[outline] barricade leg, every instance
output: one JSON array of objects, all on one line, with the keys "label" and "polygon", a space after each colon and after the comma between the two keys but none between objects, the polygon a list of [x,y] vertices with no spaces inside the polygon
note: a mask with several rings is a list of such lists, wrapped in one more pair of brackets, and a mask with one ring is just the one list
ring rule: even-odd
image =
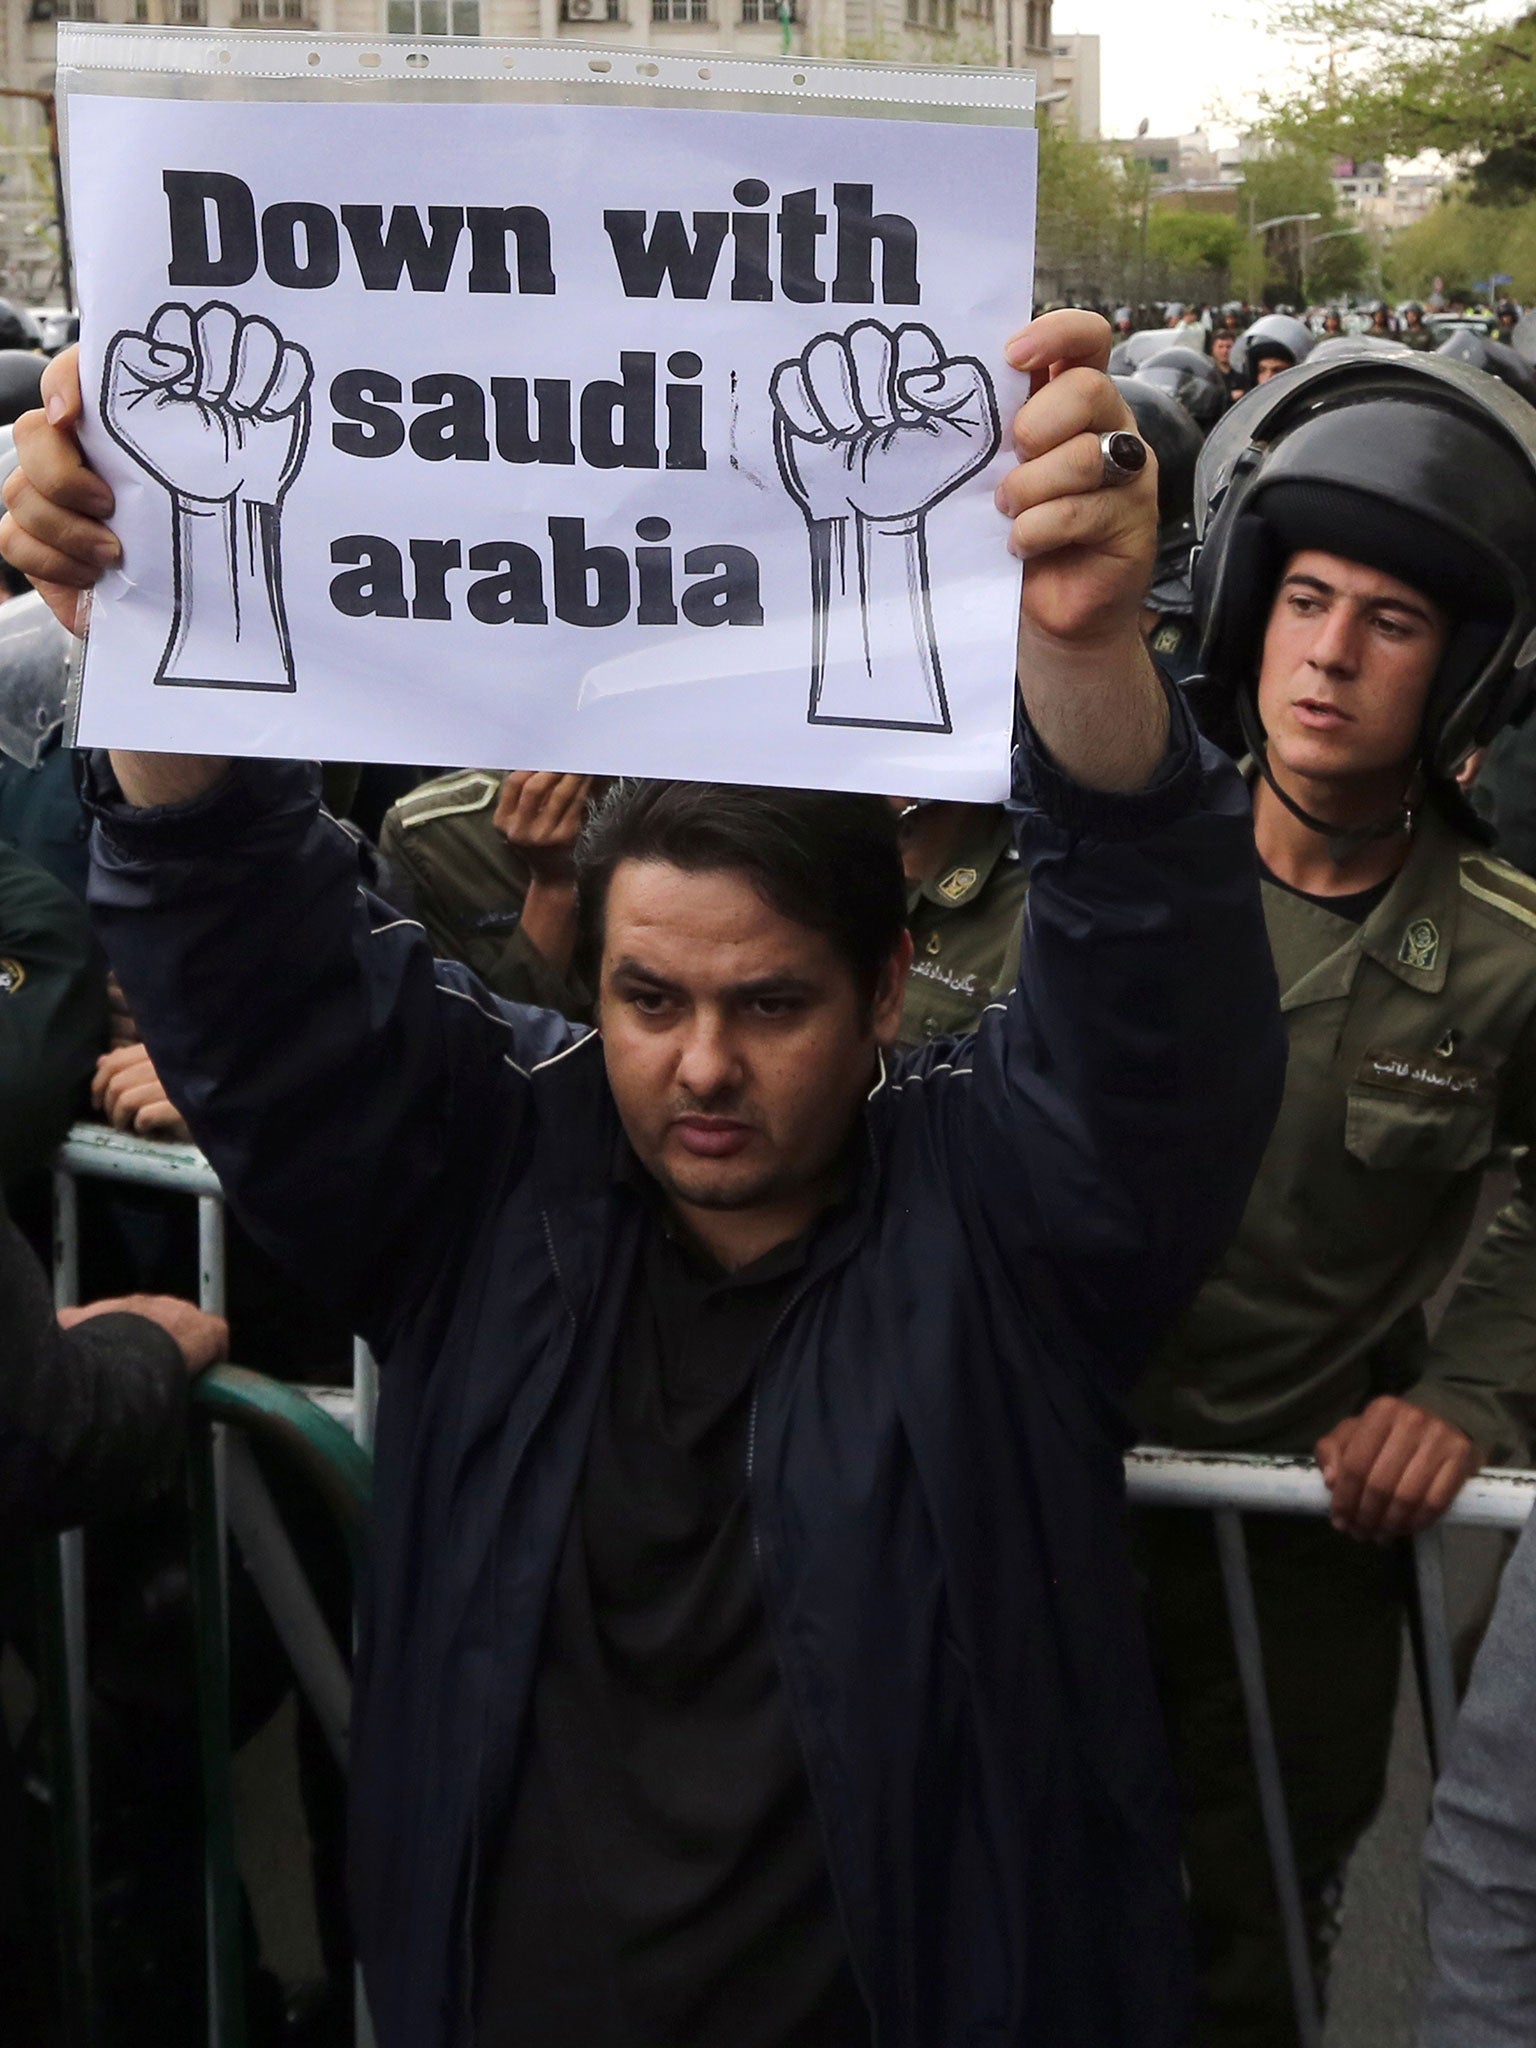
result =
[{"label": "barricade leg", "polygon": [[[87,2048],[94,2035],[94,1979],[88,1678],[86,1624],[84,1537],[72,1530],[39,1550],[37,1582],[44,1649],[43,1693],[49,1722],[55,1885],[61,1949],[63,2017],[68,2048]],[[54,1175],[54,1306],[75,1306],[80,1293],[77,1183],[71,1174],[61,1171]]]},{"label": "barricade leg", "polygon": [[249,1445],[233,1434],[225,1441],[228,1518],[243,1560],[339,1768],[346,1771],[351,1688],[347,1670]]},{"label": "barricade leg", "polygon": [[1300,1888],[1265,1677],[1263,1655],[1241,1514],[1225,1507],[1214,1512],[1215,1538],[1243,1696],[1262,1815],[1281,1915],[1300,2048],[1321,2048],[1322,2028]]},{"label": "barricade leg", "polygon": [[353,1392],[354,1406],[353,1431],[356,1441],[365,1449],[371,1451],[373,1447],[377,1404],[377,1366],[367,1343],[361,1338],[355,1338],[353,1348]]},{"label": "barricade leg", "polygon": [[[371,1452],[373,1446],[377,1403],[377,1366],[369,1347],[362,1338],[355,1338],[353,1354],[354,1436],[359,1445]],[[355,1974],[354,2000],[356,2048],[373,2048],[374,2036],[360,1968]]]},{"label": "barricade leg", "polygon": [[1422,1659],[1422,1680],[1426,1706],[1426,1731],[1433,1773],[1437,1775],[1444,1765],[1457,1711],[1453,1656],[1445,1591],[1443,1533],[1438,1525],[1413,1538],[1419,1636]]},{"label": "barricade leg", "polygon": [[[205,1891],[209,2048],[243,2048],[245,2033],[245,1965],[231,1779],[228,1628],[226,1453],[223,1427],[198,1421],[189,1442],[188,1486],[192,1520],[191,1555],[205,1833]],[[198,1196],[199,1304],[206,1312],[223,1315],[226,1307],[224,1212],[217,1195]]]}]

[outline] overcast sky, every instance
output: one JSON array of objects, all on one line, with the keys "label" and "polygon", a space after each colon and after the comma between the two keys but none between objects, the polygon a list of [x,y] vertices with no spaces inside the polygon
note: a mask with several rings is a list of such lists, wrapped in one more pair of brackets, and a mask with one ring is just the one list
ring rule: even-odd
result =
[{"label": "overcast sky", "polygon": [[[1203,124],[1229,138],[1247,92],[1259,79],[1276,77],[1291,68],[1290,52],[1254,25],[1265,12],[1259,3],[1243,11],[1230,0],[1055,0],[1052,17],[1056,33],[1097,33],[1101,39],[1101,89],[1102,131],[1106,137],[1130,137],[1145,115],[1154,134],[1181,134]],[[1231,110],[1224,120],[1217,109],[1224,103]]]}]

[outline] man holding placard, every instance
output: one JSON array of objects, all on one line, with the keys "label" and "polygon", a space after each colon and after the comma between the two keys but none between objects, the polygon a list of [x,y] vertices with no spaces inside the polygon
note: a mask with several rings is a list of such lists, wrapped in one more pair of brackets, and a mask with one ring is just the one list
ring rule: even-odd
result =
[{"label": "man holding placard", "polygon": [[[1159,685],[1138,630],[1157,535],[1154,470],[1109,379],[1105,323],[1070,311],[1035,320],[1007,350],[1036,388],[1011,425],[1019,460],[997,492],[1025,578],[1014,806],[1032,884],[1017,989],[970,1037],[891,1060],[911,951],[894,815],[876,798],[699,785],[621,783],[590,827],[577,867],[600,958],[598,1032],[494,1001],[404,922],[375,916],[299,765],[120,752],[94,764],[96,916],[157,1063],[247,1225],[288,1267],[342,1302],[382,1357],[376,1558],[359,1667],[352,1779],[357,1933],[384,2048],[729,2048],[1172,2047],[1184,2038],[1186,1971],[1172,1801],[1121,1530],[1123,1396],[1235,1227],[1277,1105],[1283,1055],[1244,792]],[[74,362],[60,359],[27,421],[1,541],[67,620],[113,550],[111,494],[81,461]],[[804,384],[786,397],[806,418],[837,400]]]}]

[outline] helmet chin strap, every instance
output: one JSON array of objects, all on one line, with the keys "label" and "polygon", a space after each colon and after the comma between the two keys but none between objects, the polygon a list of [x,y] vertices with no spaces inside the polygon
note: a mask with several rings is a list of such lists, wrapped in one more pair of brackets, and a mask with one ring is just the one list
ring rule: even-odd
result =
[{"label": "helmet chin strap", "polygon": [[1245,741],[1266,783],[1281,803],[1299,822],[1324,839],[1326,852],[1336,864],[1342,864],[1369,845],[1412,831],[1416,809],[1423,795],[1424,779],[1422,768],[1415,769],[1402,800],[1391,816],[1368,825],[1342,827],[1317,819],[1300,806],[1277,780],[1267,759],[1267,737],[1258,716],[1255,694],[1243,689],[1238,698],[1239,719]]}]

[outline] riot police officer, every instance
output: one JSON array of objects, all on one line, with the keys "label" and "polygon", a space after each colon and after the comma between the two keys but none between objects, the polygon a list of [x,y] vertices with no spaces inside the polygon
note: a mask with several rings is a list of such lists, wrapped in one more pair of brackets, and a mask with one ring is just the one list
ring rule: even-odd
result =
[{"label": "riot police officer", "polygon": [[1251,389],[1304,361],[1314,346],[1315,338],[1303,321],[1290,314],[1277,312],[1263,315],[1247,329],[1235,344],[1232,357],[1232,368],[1242,380],[1245,389]]},{"label": "riot police officer", "polygon": [[[1316,1970],[1323,1979],[1343,1867],[1382,1792],[1399,1666],[1403,1575],[1386,1540],[1428,1527],[1483,1461],[1530,1462],[1536,1418],[1536,1175],[1528,1165],[1430,1339],[1422,1311],[1457,1261],[1494,1152],[1536,1139],[1536,884],[1492,856],[1457,791],[1455,771],[1529,699],[1536,670],[1521,663],[1536,619],[1536,419],[1476,369],[1444,357],[1372,350],[1302,367],[1242,402],[1205,444],[1195,494],[1203,542],[1194,577],[1205,673],[1227,689],[1247,736],[1266,913],[1291,1046],[1284,1105],[1236,1240],[1157,1360],[1140,1406],[1146,1436],[1192,1449],[1315,1454],[1331,1492],[1333,1527],[1299,1518],[1249,1518],[1248,1539],[1272,1705]],[[1185,1850],[1205,2001],[1199,2048],[1293,2048],[1296,2025],[1208,1519],[1166,1516],[1145,1523],[1152,1618],[1184,1804]]]}]

